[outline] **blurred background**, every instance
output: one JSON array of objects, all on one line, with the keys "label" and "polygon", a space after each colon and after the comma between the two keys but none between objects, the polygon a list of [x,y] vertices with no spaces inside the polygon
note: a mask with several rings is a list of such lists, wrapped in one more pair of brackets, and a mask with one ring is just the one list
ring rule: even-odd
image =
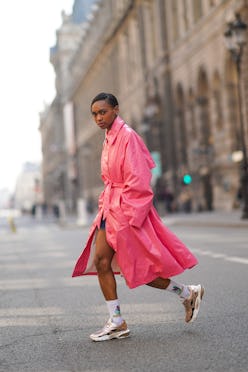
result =
[{"label": "blurred background", "polygon": [[160,214],[197,212],[218,210],[229,211],[240,209],[241,218],[248,218],[247,120],[248,86],[248,47],[247,42],[248,0],[93,0],[49,1],[35,2],[26,0],[2,5],[6,19],[1,25],[2,47],[5,51],[1,71],[2,118],[0,136],[1,166],[0,189],[0,209],[5,210],[13,209],[41,218],[51,215],[56,218],[65,219],[75,215],[79,224],[85,225],[97,207],[98,196],[103,187],[100,175],[100,158],[104,133],[93,123],[90,113],[90,102],[95,95],[102,91],[112,92],[118,99],[122,118],[143,137],[157,165],[153,172],[152,184],[155,194],[154,202]]}]

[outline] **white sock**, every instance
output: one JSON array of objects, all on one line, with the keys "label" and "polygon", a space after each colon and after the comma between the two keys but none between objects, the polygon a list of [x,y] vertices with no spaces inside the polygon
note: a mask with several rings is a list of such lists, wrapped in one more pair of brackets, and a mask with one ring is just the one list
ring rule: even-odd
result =
[{"label": "white sock", "polygon": [[122,323],[123,319],[121,315],[120,306],[119,300],[118,299],[114,300],[106,301],[106,302],[108,309],[110,317],[113,322],[118,325]]},{"label": "white sock", "polygon": [[170,283],[166,289],[167,290],[172,293],[178,294],[177,295],[181,298],[185,299],[189,297],[190,295],[190,291],[188,287],[188,286],[181,284],[174,282],[176,281],[170,280]]}]

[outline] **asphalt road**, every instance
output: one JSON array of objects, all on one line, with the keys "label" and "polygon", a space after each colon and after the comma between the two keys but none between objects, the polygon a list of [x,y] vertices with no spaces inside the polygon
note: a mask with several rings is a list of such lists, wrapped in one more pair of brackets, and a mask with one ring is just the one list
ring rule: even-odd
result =
[{"label": "asphalt road", "polygon": [[0,355],[0,371],[68,372],[149,371],[187,372],[218,371],[248,372],[248,293],[247,289],[248,277],[248,232],[246,228],[190,226],[169,226],[194,251],[200,262],[199,266],[176,278],[180,282],[197,284],[202,282],[207,290],[197,321],[190,325],[184,323],[184,310],[177,297],[169,293],[144,286],[133,290],[127,288],[122,278],[117,278],[122,312],[131,331],[131,337],[127,339],[96,343],[89,340],[89,334],[101,327],[108,318],[107,309],[98,286],[97,278],[93,276],[71,279],[71,272],[87,235],[87,229],[62,229],[54,224],[42,224],[26,221],[19,224],[16,234],[10,232],[6,226],[0,224],[0,333],[1,340]]}]

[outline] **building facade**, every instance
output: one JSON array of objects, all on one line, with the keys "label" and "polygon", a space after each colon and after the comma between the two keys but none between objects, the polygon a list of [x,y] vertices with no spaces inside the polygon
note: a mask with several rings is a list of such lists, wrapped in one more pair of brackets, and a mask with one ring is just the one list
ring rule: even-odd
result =
[{"label": "building facade", "polygon": [[34,208],[43,204],[44,200],[43,196],[42,183],[40,164],[36,163],[32,163],[27,162],[23,166],[22,170],[17,179],[15,188],[14,197],[14,206],[18,209],[25,213],[26,212],[30,213]]},{"label": "building facade", "polygon": [[85,31],[87,15],[89,11],[89,5],[94,5],[94,0],[89,1],[83,0],[75,0],[72,14],[68,15],[62,12],[62,24],[60,28],[56,33],[56,44],[50,50],[50,61],[54,68],[56,79],[55,77],[56,96],[51,104],[46,106],[40,114],[40,125],[39,129],[41,134],[43,160],[42,165],[44,197],[48,206],[65,204],[66,209],[70,211],[76,208],[77,196],[77,181],[74,148],[74,135],[70,126],[70,105],[65,101],[67,86],[70,81],[70,76],[69,65],[71,60],[76,53]]},{"label": "building facade", "polygon": [[[240,185],[240,164],[233,161],[233,153],[240,149],[240,124],[236,66],[225,46],[223,36],[227,22],[231,20],[237,12],[241,14],[243,20],[248,23],[248,5],[246,0],[125,0],[116,1],[102,0],[96,1],[83,28],[68,36],[67,46],[74,45],[73,53],[66,54],[66,61],[60,71],[55,68],[56,74],[57,98],[60,103],[59,110],[60,116],[55,117],[55,101],[49,108],[41,127],[62,125],[64,138],[61,144],[64,148],[64,157],[60,159],[64,170],[64,198],[69,206],[76,206],[79,200],[87,205],[87,201],[97,198],[102,187],[100,176],[100,156],[104,134],[94,125],[90,112],[90,102],[95,95],[102,91],[113,92],[119,99],[121,116],[143,137],[157,165],[153,180],[154,186],[158,178],[175,196],[175,207],[180,210],[185,198],[190,198],[193,210],[232,209],[237,205],[237,196]],[[248,45],[244,50],[242,69],[242,81],[243,119],[247,129],[248,70]],[[55,173],[57,165],[51,165],[51,158],[46,158],[44,152],[43,171],[49,162]],[[186,186],[182,181],[185,174],[189,176],[190,183]],[[60,52],[56,56],[59,67],[63,58]],[[46,147],[48,137],[44,136],[42,143]],[[72,23],[68,22],[66,27],[71,28]]]}]

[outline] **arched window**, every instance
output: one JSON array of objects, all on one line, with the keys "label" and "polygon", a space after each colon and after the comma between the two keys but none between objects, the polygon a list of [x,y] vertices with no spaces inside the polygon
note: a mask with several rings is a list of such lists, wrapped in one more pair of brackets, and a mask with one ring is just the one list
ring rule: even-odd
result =
[{"label": "arched window", "polygon": [[213,87],[212,94],[213,102],[214,126],[219,130],[223,128],[223,118],[222,111],[221,92],[221,83],[219,73],[216,71],[214,74],[213,83]]},{"label": "arched window", "polygon": [[212,210],[213,206],[213,198],[212,175],[212,166],[214,162],[213,154],[213,140],[211,132],[211,128],[209,110],[209,87],[208,80],[206,72],[204,68],[200,68],[198,76],[197,97],[198,108],[197,106],[200,133],[199,150],[199,154],[201,165],[199,171],[201,177],[202,191],[204,200],[205,208],[208,210]]},{"label": "arched window", "polygon": [[197,135],[197,131],[195,113],[195,97],[192,88],[189,89],[188,104],[189,119],[190,125],[190,133],[193,139],[196,139]]},{"label": "arched window", "polygon": [[182,0],[183,14],[183,19],[185,30],[188,30],[189,26],[188,11],[187,0]]},{"label": "arched window", "polygon": [[239,118],[238,108],[237,81],[237,77],[235,65],[230,56],[228,55],[226,60],[225,73],[225,80],[227,96],[228,119],[230,131],[230,136],[232,141],[231,146],[231,151],[235,151],[240,149],[241,145],[240,131],[238,126],[240,121]]},{"label": "arched window", "polygon": [[178,15],[178,9],[177,0],[175,0],[171,2],[172,8],[172,24],[173,30],[172,28],[173,34],[173,41],[176,41],[179,37],[179,32]]},{"label": "arched window", "polygon": [[202,67],[199,72],[198,78],[197,101],[199,110],[200,132],[200,145],[207,149],[212,143],[211,130],[209,112],[209,86],[207,76],[205,71]]},{"label": "arched window", "polygon": [[178,153],[179,162],[184,165],[187,165],[188,161],[187,146],[187,135],[186,131],[185,114],[185,102],[183,90],[183,89],[180,83],[177,87],[176,98],[176,126],[177,124],[176,133],[176,137],[177,135],[176,141],[178,144],[179,155]]},{"label": "arched window", "polygon": [[216,5],[216,0],[209,0],[209,6],[212,7]]},{"label": "arched window", "polygon": [[193,0],[193,13],[194,21],[197,22],[203,15],[202,0]]}]

